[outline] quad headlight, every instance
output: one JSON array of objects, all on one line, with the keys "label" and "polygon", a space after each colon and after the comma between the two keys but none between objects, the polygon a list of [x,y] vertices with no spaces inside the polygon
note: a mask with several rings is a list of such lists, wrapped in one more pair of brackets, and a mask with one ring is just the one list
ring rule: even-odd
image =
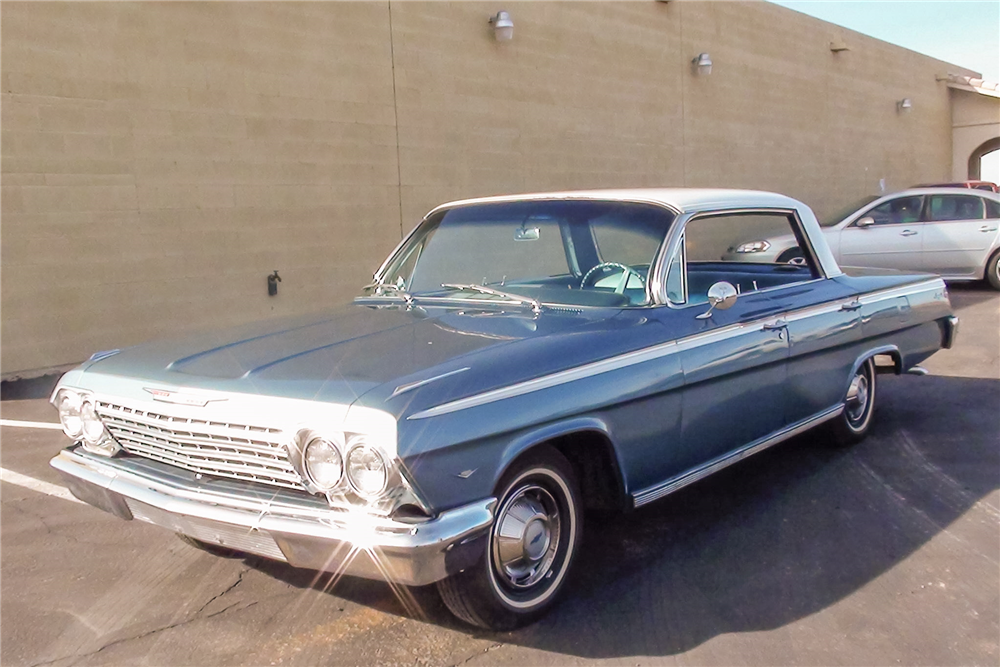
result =
[{"label": "quad headlight", "polygon": [[62,389],[58,394],[54,402],[57,409],[62,427],[65,434],[72,439],[77,439],[83,434],[83,421],[81,413],[82,403],[82,396],[78,393],[72,390]]},{"label": "quad headlight", "polygon": [[68,388],[61,388],[53,402],[58,411],[64,433],[72,439],[81,441],[85,449],[91,452],[105,456],[112,456],[121,448],[111,437],[97,413],[95,400],[91,394]]},{"label": "quad headlight", "polygon": [[311,493],[325,495],[331,507],[363,509],[366,513],[386,516],[405,506],[427,514],[427,505],[415,493],[403,465],[391,453],[394,443],[381,441],[377,434],[350,432],[326,428],[317,429],[301,428],[288,444],[289,461],[302,478],[304,487]]},{"label": "quad headlight", "polygon": [[370,497],[380,494],[386,487],[388,479],[388,468],[384,459],[377,449],[371,446],[361,437],[355,437],[348,442],[349,449],[347,457],[347,477],[352,488],[361,496]]},{"label": "quad headlight", "polygon": [[335,488],[342,478],[343,474],[343,459],[335,444],[329,440],[319,437],[314,437],[306,445],[303,458],[305,473],[314,486],[320,490],[327,491]]}]

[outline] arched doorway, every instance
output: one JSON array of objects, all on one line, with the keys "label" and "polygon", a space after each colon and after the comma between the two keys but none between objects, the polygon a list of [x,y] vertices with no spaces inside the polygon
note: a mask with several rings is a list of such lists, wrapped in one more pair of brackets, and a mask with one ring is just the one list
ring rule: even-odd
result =
[{"label": "arched doorway", "polygon": [[981,180],[981,158],[987,154],[1000,149],[1000,137],[995,137],[985,142],[975,149],[971,154],[968,161],[968,180]]}]

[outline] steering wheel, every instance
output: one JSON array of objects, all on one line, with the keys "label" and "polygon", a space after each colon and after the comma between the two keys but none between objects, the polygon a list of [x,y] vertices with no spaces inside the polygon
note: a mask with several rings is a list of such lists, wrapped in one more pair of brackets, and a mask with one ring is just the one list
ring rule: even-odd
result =
[{"label": "steering wheel", "polygon": [[586,272],[581,280],[580,288],[582,289],[586,287],[588,279],[599,270],[606,270],[610,268],[617,268],[622,270],[622,277],[619,283],[613,291],[617,294],[623,294],[631,275],[635,275],[638,279],[641,285],[645,288],[645,284],[641,274],[631,267],[617,262],[603,262],[594,266]]}]

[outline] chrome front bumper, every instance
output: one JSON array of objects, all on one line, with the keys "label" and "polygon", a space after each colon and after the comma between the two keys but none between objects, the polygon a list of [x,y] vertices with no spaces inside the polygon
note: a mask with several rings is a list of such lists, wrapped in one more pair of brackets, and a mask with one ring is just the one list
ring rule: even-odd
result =
[{"label": "chrome front bumper", "polygon": [[276,489],[261,490],[249,484],[223,480],[203,481],[193,474],[145,461],[99,458],[71,447],[59,453],[51,463],[62,475],[70,491],[80,500],[128,520],[137,519],[152,523],[206,542],[285,562],[293,566],[413,585],[427,585],[472,566],[484,552],[487,531],[492,523],[496,499],[490,498],[441,513],[432,519],[410,523],[329,508],[325,499]]}]

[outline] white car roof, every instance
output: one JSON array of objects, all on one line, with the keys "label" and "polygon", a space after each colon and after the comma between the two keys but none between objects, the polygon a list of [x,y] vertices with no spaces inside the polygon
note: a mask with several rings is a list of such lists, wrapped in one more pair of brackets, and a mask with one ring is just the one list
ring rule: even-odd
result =
[{"label": "white car roof", "polygon": [[437,207],[433,210],[471,204],[519,201],[542,199],[574,199],[640,201],[663,204],[682,213],[693,212],[710,209],[748,207],[793,208],[804,206],[801,202],[781,194],[754,190],[686,188],[637,188],[633,189],[610,189],[533,193],[485,197],[453,201]]},{"label": "white car roof", "polygon": [[991,199],[1000,200],[1000,194],[987,190],[975,188],[968,188],[956,186],[940,186],[936,187],[917,187],[891,193],[880,195],[879,200],[884,199],[910,195],[942,194],[961,195],[977,195],[984,196]]}]

